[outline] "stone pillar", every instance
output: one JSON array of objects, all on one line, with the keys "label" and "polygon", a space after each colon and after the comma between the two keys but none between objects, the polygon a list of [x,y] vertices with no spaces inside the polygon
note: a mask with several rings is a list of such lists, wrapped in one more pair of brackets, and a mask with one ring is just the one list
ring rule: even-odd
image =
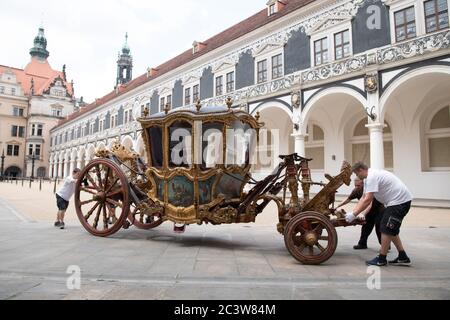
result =
[{"label": "stone pillar", "polygon": [[77,160],[77,165],[75,166],[81,170],[83,169],[82,166],[82,162],[80,158]]},{"label": "stone pillar", "polygon": [[67,174],[68,175],[72,174],[72,173],[75,168],[75,160],[71,160],[70,162],[69,171]]},{"label": "stone pillar", "polygon": [[65,169],[64,169],[66,165],[64,161],[61,161],[60,164],[60,172],[59,176],[60,178],[64,178],[65,176]]},{"label": "stone pillar", "polygon": [[295,138],[295,153],[296,153],[300,156],[304,157],[306,156],[305,145],[305,135],[300,133],[301,132],[297,132],[291,135]]},{"label": "stone pillar", "polygon": [[385,125],[380,123],[368,124],[367,127],[369,129],[370,143],[370,150],[371,168],[378,169],[384,169],[385,166],[384,161],[384,149],[383,132]]},{"label": "stone pillar", "polygon": [[48,174],[51,179],[54,177],[54,163],[55,162],[51,161],[49,167],[49,174]]}]

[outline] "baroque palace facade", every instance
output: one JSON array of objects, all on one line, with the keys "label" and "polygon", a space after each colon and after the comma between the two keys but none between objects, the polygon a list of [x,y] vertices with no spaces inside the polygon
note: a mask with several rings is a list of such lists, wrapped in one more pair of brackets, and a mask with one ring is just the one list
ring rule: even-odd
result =
[{"label": "baroque palace facade", "polygon": [[44,30],[41,26],[34,40],[34,45],[30,51],[31,59],[24,69],[5,66],[0,65],[0,153],[4,157],[0,174],[10,178],[31,177],[48,178],[50,149],[50,130],[56,126],[60,120],[74,112],[75,102],[72,82],[67,82],[65,66],[62,71],[53,70],[48,61],[47,40],[44,34]]},{"label": "baroque palace facade", "polygon": [[[258,113],[268,129],[277,129],[281,143],[273,156],[295,152],[313,158],[312,167],[313,178],[317,181],[324,180],[324,173],[338,173],[344,159],[352,162],[363,160],[375,168],[385,168],[394,172],[409,186],[416,199],[444,206],[450,206],[450,37],[448,13],[450,0],[300,0],[280,1],[270,0],[264,10],[204,42],[194,42],[193,48],[157,67],[149,68],[147,73],[127,82],[128,70],[122,64],[117,76],[121,79],[114,91],[64,120],[51,132],[52,141],[49,175],[63,177],[74,167],[82,167],[94,157],[96,148],[110,146],[118,138],[125,147],[146,154],[137,119],[147,106],[152,114],[163,111],[166,105],[172,108],[191,106],[199,99],[202,105],[224,104],[227,97],[231,97],[236,108],[244,108],[254,115]],[[128,46],[124,46],[122,56],[130,53]],[[263,177],[265,170],[254,173]]]}]

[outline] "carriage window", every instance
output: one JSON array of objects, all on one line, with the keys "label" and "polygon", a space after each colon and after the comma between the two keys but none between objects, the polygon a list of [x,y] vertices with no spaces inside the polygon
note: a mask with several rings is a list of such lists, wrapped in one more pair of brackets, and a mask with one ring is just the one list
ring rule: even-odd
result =
[{"label": "carriage window", "polygon": [[192,166],[192,127],[190,123],[183,121],[178,121],[173,123],[169,129],[170,138],[169,143],[169,166],[172,168],[179,167],[183,167],[188,168]]},{"label": "carriage window", "polygon": [[213,168],[219,165],[223,164],[223,123],[204,123],[202,126],[202,163],[201,169],[206,169]]},{"label": "carriage window", "polygon": [[257,135],[256,130],[252,129],[249,125],[240,121],[234,121],[227,132],[227,146],[226,165],[229,166],[237,165],[240,166],[247,166],[250,162],[250,155],[255,153],[251,151],[254,151],[256,147],[256,139]]},{"label": "carriage window", "polygon": [[163,165],[163,153],[162,142],[163,144],[162,137],[162,128],[160,127],[151,127],[148,131],[150,143],[151,162],[154,167],[161,168]]}]

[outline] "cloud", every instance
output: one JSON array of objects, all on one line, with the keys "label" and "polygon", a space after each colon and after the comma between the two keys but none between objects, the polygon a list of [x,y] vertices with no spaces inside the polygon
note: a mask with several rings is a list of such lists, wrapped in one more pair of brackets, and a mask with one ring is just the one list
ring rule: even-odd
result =
[{"label": "cloud", "polygon": [[202,41],[220,32],[264,8],[265,1],[257,0],[242,1],[238,0],[219,1],[203,0],[174,0],[166,1],[146,0],[84,0],[74,1],[44,0],[36,1],[16,0],[0,7],[0,27],[3,31],[0,52],[0,64],[23,68],[29,61],[29,50],[37,33],[37,29],[43,19],[50,55],[49,61],[53,68],[61,69],[63,64],[67,65],[68,78],[74,80],[77,97],[83,95],[86,101],[92,101],[110,92],[115,84],[117,55],[124,41],[125,32],[129,32],[129,42],[134,60],[133,76],[137,77],[145,72],[147,68],[159,65],[188,49],[194,40]]}]

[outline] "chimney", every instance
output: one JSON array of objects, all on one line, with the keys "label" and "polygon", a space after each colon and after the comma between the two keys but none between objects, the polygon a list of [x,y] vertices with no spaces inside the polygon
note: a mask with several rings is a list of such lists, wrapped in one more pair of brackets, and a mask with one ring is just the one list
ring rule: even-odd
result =
[{"label": "chimney", "polygon": [[195,54],[201,51],[206,47],[206,43],[198,42],[199,41],[194,41],[193,46],[193,54]]}]

